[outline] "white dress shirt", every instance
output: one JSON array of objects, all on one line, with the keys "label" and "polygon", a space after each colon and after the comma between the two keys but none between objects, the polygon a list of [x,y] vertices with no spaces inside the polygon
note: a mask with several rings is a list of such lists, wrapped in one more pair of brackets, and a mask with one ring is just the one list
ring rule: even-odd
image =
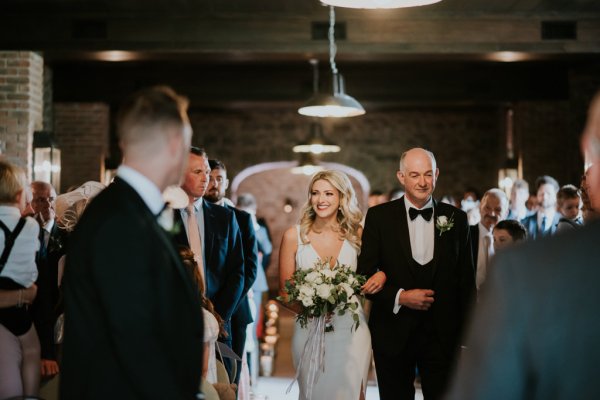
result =
[{"label": "white dress shirt", "polygon": [[[409,210],[411,207],[417,209],[424,209],[433,207],[433,200],[431,199],[421,208],[415,206],[404,196],[405,209],[410,241],[411,252],[413,258],[418,264],[423,265],[427,264],[433,259],[435,238],[435,223],[433,214],[430,221],[426,221],[420,214],[412,221],[409,215]],[[393,311],[395,315],[400,310],[401,306],[398,302],[401,294],[404,290],[402,287],[397,293],[395,300]]]},{"label": "white dress shirt", "polygon": [[134,189],[142,199],[151,212],[155,215],[157,215],[164,209],[164,202],[161,191],[159,189],[151,180],[136,170],[125,165],[121,165],[117,171],[117,176],[122,179]]},{"label": "white dress shirt", "polygon": [[[37,266],[35,261],[36,253],[39,249],[40,245],[39,236],[39,225],[37,221],[27,216],[26,221],[21,232],[17,237],[4,268],[0,274],[0,276],[10,279],[26,288],[30,287],[36,280],[38,276]],[[0,220],[6,225],[9,230],[13,231],[21,217],[20,211],[17,207],[11,206],[0,206]],[[5,243],[5,237],[4,230],[0,229],[0,254],[4,251]]]},{"label": "white dress shirt", "polygon": [[476,277],[476,287],[478,291],[486,278],[488,265],[490,258],[494,255],[492,231],[488,230],[482,223],[478,223],[479,228],[478,251]]},{"label": "white dress shirt", "polygon": [[552,225],[553,222],[555,217],[556,211],[555,209],[549,209],[549,210],[545,212],[545,210],[539,211],[537,214],[537,221],[538,231],[542,232],[542,222],[545,215],[546,217],[546,223],[544,231],[545,232],[551,229]]}]

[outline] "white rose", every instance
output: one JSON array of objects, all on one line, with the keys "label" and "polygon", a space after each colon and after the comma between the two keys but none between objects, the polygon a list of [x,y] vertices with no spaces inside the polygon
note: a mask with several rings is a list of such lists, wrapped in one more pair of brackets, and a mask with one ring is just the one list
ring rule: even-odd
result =
[{"label": "white rose", "polygon": [[304,297],[301,301],[304,307],[309,307],[313,305],[314,305],[314,303],[312,297]]},{"label": "white rose", "polygon": [[437,218],[439,226],[440,225],[446,225],[448,222],[448,220],[446,216],[440,216]]},{"label": "white rose", "polygon": [[335,277],[337,273],[333,270],[329,269],[324,269],[323,271],[322,269],[322,274],[327,278],[333,278]]},{"label": "white rose", "polygon": [[299,298],[302,299],[307,297],[311,299],[314,294],[314,290],[311,286],[307,285],[300,285],[298,289],[299,291]]},{"label": "white rose", "polygon": [[352,288],[350,284],[343,282],[341,284],[340,282],[339,288],[346,292],[347,296],[347,298],[349,298],[354,294],[354,290]]},{"label": "white rose", "polygon": [[305,276],[305,281],[309,283],[315,283],[319,277],[319,273],[315,271],[312,271]]},{"label": "white rose", "polygon": [[333,289],[334,289],[334,286],[329,284],[323,284],[318,286],[317,287],[317,291],[316,289],[317,294],[320,298],[325,299],[325,300],[329,298]]},{"label": "white rose", "polygon": [[348,283],[349,285],[353,285],[357,282],[356,278],[352,275],[351,274],[348,278]]}]

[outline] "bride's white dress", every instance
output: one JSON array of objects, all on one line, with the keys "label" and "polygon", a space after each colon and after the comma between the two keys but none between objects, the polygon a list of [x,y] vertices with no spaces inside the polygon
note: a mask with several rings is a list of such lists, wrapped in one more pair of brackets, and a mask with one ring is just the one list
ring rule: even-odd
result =
[{"label": "bride's white dress", "polygon": [[[361,307],[360,312],[360,324],[357,330],[351,330],[353,323],[352,316],[348,312],[342,316],[334,315],[332,319],[334,331],[325,333],[325,344],[324,371],[312,389],[312,400],[358,400],[361,390],[361,384],[366,391],[367,377],[371,356],[371,338],[368,326]],[[298,247],[296,255],[296,269],[311,269],[319,256],[315,250],[310,244],[302,244],[299,234],[299,227],[297,227],[298,235]],[[296,368],[308,337],[309,327],[303,328],[296,322],[292,345],[294,364]],[[337,259],[339,263],[349,265],[355,270],[357,265],[357,250],[345,239]],[[300,387],[299,400],[307,399],[307,388],[303,387],[304,377],[308,372],[308,365],[304,365],[298,380]]]}]

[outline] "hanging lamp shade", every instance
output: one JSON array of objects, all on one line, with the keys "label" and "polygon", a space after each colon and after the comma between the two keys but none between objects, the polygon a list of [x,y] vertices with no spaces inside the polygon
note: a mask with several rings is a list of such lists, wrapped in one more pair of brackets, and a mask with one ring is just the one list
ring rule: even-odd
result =
[{"label": "hanging lamp shade", "polygon": [[330,7],[330,22],[328,35],[329,43],[329,58],[332,74],[333,81],[332,86],[332,94],[324,94],[319,92],[318,87],[318,61],[315,59],[309,60],[313,67],[313,95],[303,106],[298,109],[298,113],[305,116],[318,117],[334,117],[338,118],[345,117],[351,117],[365,114],[365,111],[361,104],[353,97],[345,93],[345,85],[343,77],[338,70],[335,61],[335,57],[337,50],[334,37],[335,16],[334,7]]},{"label": "hanging lamp shade", "polygon": [[371,9],[384,9],[401,8],[428,5],[440,2],[442,0],[321,0],[321,3],[326,5],[344,8]]},{"label": "hanging lamp shade", "polygon": [[293,147],[293,151],[296,153],[308,153],[317,154],[339,152],[341,147],[332,142],[327,140],[324,136],[322,126],[317,123],[312,123],[309,138],[305,141]]},{"label": "hanging lamp shade", "polygon": [[300,153],[299,158],[298,165],[292,168],[291,172],[294,174],[303,174],[309,176],[324,169],[319,163],[317,158],[314,154],[310,153]]}]

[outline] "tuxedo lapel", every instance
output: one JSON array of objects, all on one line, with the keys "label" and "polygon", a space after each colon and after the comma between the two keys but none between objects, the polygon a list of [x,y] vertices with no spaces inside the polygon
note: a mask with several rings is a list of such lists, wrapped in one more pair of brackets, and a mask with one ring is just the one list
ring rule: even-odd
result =
[{"label": "tuxedo lapel", "polygon": [[[445,215],[441,213],[441,212],[435,199],[432,199],[434,211],[433,215],[434,231],[434,253],[432,267],[432,275],[434,280],[435,278],[439,259],[442,248],[443,243],[443,239],[444,234],[440,235],[440,233],[435,225],[437,225],[437,220],[438,216]],[[450,218],[449,216],[446,217]]]},{"label": "tuxedo lapel", "polygon": [[409,266],[415,263],[412,254],[408,222],[404,197],[402,197],[398,202],[398,206],[395,210],[397,214],[395,218],[391,220],[395,220],[399,221],[397,228],[399,232],[398,236],[401,246],[397,248],[400,250],[399,258],[400,260],[404,259],[409,265],[408,269],[414,279],[413,269]]}]

